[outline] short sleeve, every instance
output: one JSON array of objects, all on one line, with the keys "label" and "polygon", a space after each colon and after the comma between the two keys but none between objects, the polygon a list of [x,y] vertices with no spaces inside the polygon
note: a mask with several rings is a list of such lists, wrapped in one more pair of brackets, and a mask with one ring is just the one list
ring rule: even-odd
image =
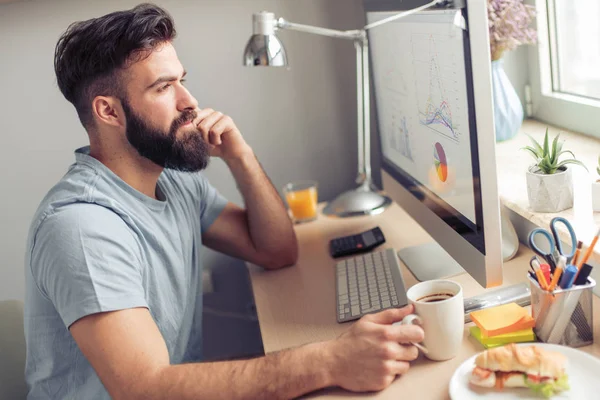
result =
[{"label": "short sleeve", "polygon": [[139,307],[148,307],[145,297],[141,268],[141,251],[133,232],[116,213],[99,205],[83,203],[77,203],[60,208],[48,216],[41,224],[36,234],[31,256],[30,266],[33,278],[41,291],[54,305],[66,327],[81,318],[95,313]]},{"label": "short sleeve", "polygon": [[199,187],[200,203],[200,215],[202,230],[205,231],[209,228],[223,210],[228,203],[227,199],[218,192],[216,188],[214,188],[202,174],[197,174],[197,183]]}]

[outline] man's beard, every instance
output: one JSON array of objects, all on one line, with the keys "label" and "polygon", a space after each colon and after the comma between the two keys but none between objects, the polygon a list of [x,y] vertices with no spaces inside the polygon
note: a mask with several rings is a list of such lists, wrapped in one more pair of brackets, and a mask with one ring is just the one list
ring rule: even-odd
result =
[{"label": "man's beard", "polygon": [[210,149],[195,126],[178,137],[177,130],[186,123],[196,118],[197,114],[194,110],[185,110],[171,125],[169,131],[165,132],[150,126],[132,110],[127,100],[123,99],[122,104],[126,118],[126,136],[129,142],[138,152],[142,156],[162,167],[185,172],[195,172],[204,169],[208,166],[210,158]]}]

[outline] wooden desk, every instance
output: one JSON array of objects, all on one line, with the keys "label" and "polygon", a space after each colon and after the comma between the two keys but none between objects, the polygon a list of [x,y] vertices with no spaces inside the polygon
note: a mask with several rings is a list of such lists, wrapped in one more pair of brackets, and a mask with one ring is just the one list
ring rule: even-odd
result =
[{"label": "wooden desk", "polygon": [[[336,219],[320,215],[316,221],[296,226],[300,249],[298,265],[278,271],[266,271],[253,265],[249,266],[264,348],[267,353],[308,343],[333,339],[350,327],[352,323],[339,324],[336,320],[334,267],[335,262],[328,254],[328,243],[331,238],[359,232],[379,225],[387,239],[385,247],[399,248],[424,243],[432,240],[428,234],[398,206],[394,204],[383,213],[377,216]],[[357,394],[334,388],[318,391],[307,397],[314,398],[323,396],[328,398],[373,397],[380,399],[449,399],[448,385],[454,371],[464,360],[483,350],[482,346],[468,335],[469,323],[465,328],[465,339],[457,357],[449,361],[439,362],[430,361],[422,356],[412,364],[408,373],[398,379],[387,389],[378,393]],[[525,280],[529,259],[533,253],[522,245],[516,257],[504,265],[504,284],[510,285]],[[481,293],[484,289],[466,273],[450,278],[463,286],[465,298]],[[594,297],[594,344],[580,349],[600,357],[599,327],[600,319],[598,298]],[[403,264],[402,273],[407,289],[418,282]]]}]

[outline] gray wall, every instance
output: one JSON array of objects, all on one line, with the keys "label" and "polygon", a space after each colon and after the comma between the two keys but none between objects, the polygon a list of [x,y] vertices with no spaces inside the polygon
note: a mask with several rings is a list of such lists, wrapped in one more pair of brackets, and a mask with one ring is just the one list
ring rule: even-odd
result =
[{"label": "gray wall", "polygon": [[[351,42],[293,32],[282,32],[280,36],[287,47],[291,69],[243,68],[241,62],[244,46],[252,31],[251,15],[254,11],[269,10],[292,21],[341,29],[360,27],[364,19],[361,0],[166,0],[155,2],[170,11],[176,22],[178,37],[175,44],[182,62],[188,71],[188,86],[203,107],[212,107],[232,116],[255,151],[276,187],[294,179],[314,179],[320,182],[320,199],[329,199],[346,188],[352,187],[356,172],[356,133],[354,48]],[[87,136],[79,123],[74,110],[57,89],[52,63],[54,47],[58,37],[71,22],[134,6],[138,1],[109,0],[103,1],[46,0],[0,4],[0,130],[4,143],[0,159],[0,227],[0,299],[23,298],[23,253],[29,222],[41,198],[64,173],[74,159],[72,150],[87,143]],[[206,173],[214,185],[232,201],[242,202],[233,181],[223,162],[214,161]],[[211,264],[222,264],[213,254]]]}]

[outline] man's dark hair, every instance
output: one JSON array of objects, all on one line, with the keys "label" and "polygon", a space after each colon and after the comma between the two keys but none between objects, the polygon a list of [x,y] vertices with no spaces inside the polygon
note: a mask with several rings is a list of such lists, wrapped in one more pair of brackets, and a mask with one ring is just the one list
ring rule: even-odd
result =
[{"label": "man's dark hair", "polygon": [[93,121],[92,117],[91,102],[98,95],[126,97],[122,86],[122,70],[128,66],[147,57],[156,46],[174,40],[176,33],[172,17],[160,7],[150,4],[141,4],[132,9],[112,13],[101,17],[71,24],[60,38],[56,46],[54,63],[58,86],[66,99],[74,105],[83,125],[88,128]]}]

